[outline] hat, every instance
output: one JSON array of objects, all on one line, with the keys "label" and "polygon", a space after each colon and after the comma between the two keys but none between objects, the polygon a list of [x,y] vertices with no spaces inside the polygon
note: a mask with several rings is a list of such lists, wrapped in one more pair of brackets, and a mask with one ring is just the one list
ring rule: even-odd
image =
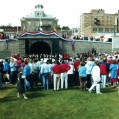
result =
[{"label": "hat", "polygon": [[113,56],[112,60],[116,60],[115,56],[114,58]]},{"label": "hat", "polygon": [[95,61],[99,61],[99,59],[97,58],[95,58]]},{"label": "hat", "polygon": [[47,59],[46,59],[42,62],[46,63],[47,61]]},{"label": "hat", "polygon": [[76,58],[76,60],[79,60],[79,58]]}]

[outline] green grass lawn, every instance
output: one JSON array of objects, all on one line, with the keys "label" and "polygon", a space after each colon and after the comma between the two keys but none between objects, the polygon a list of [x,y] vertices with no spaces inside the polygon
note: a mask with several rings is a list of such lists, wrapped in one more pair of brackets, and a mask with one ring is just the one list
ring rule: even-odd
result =
[{"label": "green grass lawn", "polygon": [[35,91],[30,91],[26,92],[26,94],[29,98],[29,100],[24,100],[23,97],[19,99],[17,97],[17,90],[16,85],[5,85],[7,86],[3,86],[3,88],[0,92],[0,119],[119,119],[119,93],[117,92],[117,88],[113,88],[109,87],[101,90],[103,94],[99,95],[95,94],[95,92],[91,93],[91,94],[86,91],[87,92],[81,92],[78,87],[73,87],[67,90],[57,91],[56,92],[51,89],[49,90],[44,90],[40,87],[35,88]]}]

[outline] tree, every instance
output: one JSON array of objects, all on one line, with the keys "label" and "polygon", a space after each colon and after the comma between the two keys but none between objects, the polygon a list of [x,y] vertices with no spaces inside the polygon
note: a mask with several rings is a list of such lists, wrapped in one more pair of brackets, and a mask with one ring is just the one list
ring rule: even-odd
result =
[{"label": "tree", "polygon": [[69,30],[71,29],[67,26],[63,26],[62,29],[63,30]]},{"label": "tree", "polygon": [[6,24],[6,27],[12,27],[12,24],[10,22],[7,26]]},{"label": "tree", "polygon": [[61,30],[61,28],[58,24],[55,28],[57,30]]}]

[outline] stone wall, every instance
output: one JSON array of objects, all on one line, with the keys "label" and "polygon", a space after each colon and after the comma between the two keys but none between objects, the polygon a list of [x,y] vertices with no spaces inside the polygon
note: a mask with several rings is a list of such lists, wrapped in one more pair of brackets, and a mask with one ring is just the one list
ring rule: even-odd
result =
[{"label": "stone wall", "polygon": [[90,50],[91,52],[92,48],[96,48],[97,52],[102,52],[107,51],[105,52],[111,53],[112,51],[112,43],[108,42],[104,42],[92,41],[81,41],[77,40],[75,41],[74,42],[75,50],[73,51],[72,49],[71,42],[64,42],[63,40],[63,52],[67,52],[71,54],[72,55],[75,53],[86,53]]},{"label": "stone wall", "polygon": [[[62,41],[61,40],[59,44],[61,52],[61,53],[65,53],[68,52],[72,55],[74,55],[74,53],[86,53],[90,50],[91,52],[92,48],[96,48],[97,52],[102,52],[107,51],[105,52],[111,53],[112,51],[112,43],[108,42],[96,42],[92,41],[94,42],[88,41],[81,41],[77,40],[75,41],[74,42],[75,46],[75,50],[73,51],[71,46],[71,42]],[[12,53],[13,54],[20,53],[18,54],[24,55],[22,54],[26,52],[24,52],[25,50],[25,45],[22,45],[26,43],[25,42],[23,43],[21,42],[20,44],[20,41],[10,41],[8,44],[8,51]],[[4,51],[6,50],[5,47],[5,42],[0,42],[0,51]]]},{"label": "stone wall", "polygon": [[1,41],[0,44],[0,51],[7,51],[11,52],[13,54],[19,53],[19,41],[12,41],[8,42],[8,50],[7,50],[5,46],[6,46],[6,42],[5,41]]}]

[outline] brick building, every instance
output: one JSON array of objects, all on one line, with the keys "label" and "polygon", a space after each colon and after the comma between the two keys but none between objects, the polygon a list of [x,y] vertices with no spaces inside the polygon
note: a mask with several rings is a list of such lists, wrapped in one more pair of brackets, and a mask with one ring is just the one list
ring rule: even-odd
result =
[{"label": "brick building", "polygon": [[101,9],[93,9],[89,12],[91,13],[83,13],[80,17],[80,33],[83,37],[84,36],[88,37],[93,36],[97,33],[113,33],[114,35],[114,32],[118,32],[119,30],[118,17],[119,19],[119,10],[118,13],[113,14],[107,13],[105,13],[105,10]]}]

